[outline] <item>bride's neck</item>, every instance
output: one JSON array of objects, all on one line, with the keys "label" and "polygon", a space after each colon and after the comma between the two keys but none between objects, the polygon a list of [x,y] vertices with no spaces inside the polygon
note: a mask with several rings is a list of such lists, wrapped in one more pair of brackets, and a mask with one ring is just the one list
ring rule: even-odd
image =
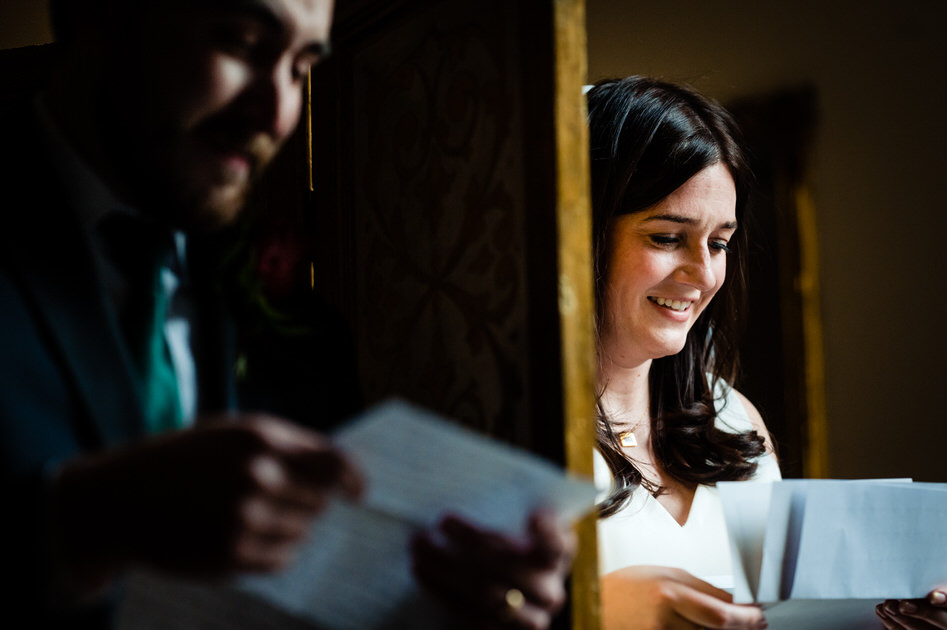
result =
[{"label": "bride's neck", "polygon": [[649,373],[652,361],[634,365],[624,365],[611,361],[607,357],[603,357],[598,384],[601,395],[602,410],[616,428],[626,424],[635,424],[649,415],[650,407]]}]

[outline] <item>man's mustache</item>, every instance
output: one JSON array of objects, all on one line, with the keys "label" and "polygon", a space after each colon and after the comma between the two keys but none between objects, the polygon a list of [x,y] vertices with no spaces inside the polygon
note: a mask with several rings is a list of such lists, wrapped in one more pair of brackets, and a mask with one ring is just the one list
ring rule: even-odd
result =
[{"label": "man's mustache", "polygon": [[255,173],[267,165],[273,158],[280,149],[280,143],[276,141],[270,136],[266,134],[260,133],[253,136],[243,143],[241,151],[249,157]]},{"label": "man's mustache", "polygon": [[206,127],[201,135],[210,146],[223,153],[232,154],[238,154],[246,157],[250,163],[254,174],[256,174],[272,160],[281,147],[281,143],[265,132],[248,132],[245,128],[230,124],[217,124]]}]

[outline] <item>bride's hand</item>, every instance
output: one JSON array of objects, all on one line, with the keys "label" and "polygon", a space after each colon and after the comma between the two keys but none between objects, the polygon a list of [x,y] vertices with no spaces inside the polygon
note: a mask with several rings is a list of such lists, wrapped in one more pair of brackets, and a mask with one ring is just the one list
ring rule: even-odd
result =
[{"label": "bride's hand", "polygon": [[765,628],[766,622],[762,612],[757,606],[733,604],[731,596],[726,592],[707,583],[680,569],[654,566],[632,566],[607,574],[601,578],[601,593],[603,630],[636,630],[651,629],[674,630],[714,629],[755,630]]}]

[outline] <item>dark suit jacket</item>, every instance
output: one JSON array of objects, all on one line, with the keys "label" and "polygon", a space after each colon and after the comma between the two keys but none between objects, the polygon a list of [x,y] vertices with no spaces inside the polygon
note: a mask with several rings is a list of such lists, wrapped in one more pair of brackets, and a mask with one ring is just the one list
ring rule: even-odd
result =
[{"label": "dark suit jacket", "polygon": [[[85,231],[39,140],[39,127],[29,103],[17,103],[0,111],[0,342],[0,498],[6,502],[0,529],[8,553],[4,558],[5,574],[15,577],[14,586],[0,590],[5,618],[31,619],[30,627],[107,628],[112,607],[106,604],[63,619],[45,615],[49,608],[40,600],[48,588],[44,508],[49,472],[61,461],[143,437],[144,423],[140,394],[131,375],[131,361],[113,309],[107,299]],[[298,316],[309,327],[309,334],[288,338],[258,325],[258,321],[239,307],[240,300],[229,299],[245,332],[240,335],[222,296],[216,242],[190,241],[189,267],[197,303],[199,337],[191,343],[198,369],[198,410],[217,411],[235,406],[276,412],[319,430],[327,430],[361,407],[351,341],[342,318],[314,295],[308,296]],[[238,344],[251,367],[249,377],[235,384],[233,365]]]},{"label": "dark suit jacket", "polygon": [[[4,546],[13,556],[5,555],[5,574],[14,578],[14,587],[3,589],[3,609],[7,618],[31,619],[38,627],[44,607],[39,600],[48,583],[43,510],[48,472],[60,461],[141,437],[144,426],[140,394],[130,374],[130,359],[112,307],[107,300],[86,235],[61,184],[54,179],[54,172],[39,140],[38,124],[29,104],[17,103],[0,112],[0,315],[0,498],[5,504],[2,528]],[[203,352],[197,353],[201,407],[220,409],[233,399],[226,339],[230,331],[215,314]],[[96,626],[101,618],[97,611],[90,611],[90,627]],[[65,626],[78,627],[81,621],[72,618]],[[215,308],[208,304],[199,311],[209,313]]]}]

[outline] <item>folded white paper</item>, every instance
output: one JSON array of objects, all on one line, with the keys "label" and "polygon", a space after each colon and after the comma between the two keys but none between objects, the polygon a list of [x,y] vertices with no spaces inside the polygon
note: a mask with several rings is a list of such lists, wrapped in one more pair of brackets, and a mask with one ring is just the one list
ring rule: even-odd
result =
[{"label": "folded white paper", "polygon": [[360,504],[337,504],[315,523],[306,546],[292,567],[280,575],[242,579],[241,587],[290,612],[325,628],[363,630],[383,628],[451,628],[439,605],[417,587],[410,573],[409,540],[415,530],[433,525],[445,514],[455,514],[479,525],[514,536],[523,535],[530,512],[540,506],[552,510],[565,521],[573,521],[593,507],[596,492],[592,482],[569,477],[558,468],[526,452],[492,440],[397,400],[380,405],[337,433],[335,442],[354,458],[367,478],[368,492]]},{"label": "folded white paper", "polygon": [[947,582],[947,484],[913,483],[909,480],[786,480],[779,482],[723,482],[718,484],[731,544],[734,573],[734,602],[743,603],[756,602],[766,604],[768,621],[773,630],[795,628],[840,630],[862,628],[873,615],[874,605],[883,600],[925,597],[932,588]]},{"label": "folded white paper", "polygon": [[367,479],[367,496],[357,504],[337,502],[315,521],[306,542],[292,565],[283,573],[267,576],[245,576],[234,584],[212,585],[173,580],[149,574],[136,575],[131,581],[119,621],[119,630],[276,630],[347,630],[446,629],[456,627],[441,605],[417,586],[410,572],[409,541],[415,531],[435,524],[444,514],[455,514],[481,526],[513,536],[523,535],[531,510],[543,506],[555,512],[566,523],[592,509],[596,494],[593,482],[569,477],[562,470],[528,453],[490,439],[402,402],[389,402],[372,409],[336,433],[335,442],[356,461]]}]

